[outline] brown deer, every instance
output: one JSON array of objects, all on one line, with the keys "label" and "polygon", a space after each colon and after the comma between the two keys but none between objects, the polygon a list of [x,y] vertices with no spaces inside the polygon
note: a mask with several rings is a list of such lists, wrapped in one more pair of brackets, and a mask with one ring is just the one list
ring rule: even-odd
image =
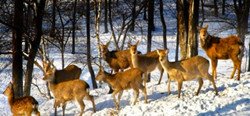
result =
[{"label": "brown deer", "polygon": [[[43,79],[44,81],[48,82],[49,86],[49,88],[53,94],[55,98],[54,109],[55,107],[55,115],[57,115],[57,107],[62,105],[63,112],[63,116],[65,114],[66,102],[71,101],[77,101],[80,106],[81,110],[80,114],[81,116],[84,112],[85,104],[84,104],[83,100],[85,97],[92,102],[94,113],[95,111],[95,105],[93,96],[89,95],[89,90],[88,92],[89,86],[85,81],[77,79],[71,80],[66,81],[58,83],[55,83],[56,79],[56,70],[55,68],[51,68],[51,69],[46,71],[46,74]],[[73,71],[72,73],[74,73]],[[67,75],[66,73],[65,75]],[[65,78],[67,78],[66,76]]]},{"label": "brown deer", "polygon": [[9,83],[8,87],[6,89],[3,93],[4,95],[8,97],[8,101],[11,109],[11,111],[13,114],[13,116],[17,116],[22,115],[31,116],[33,112],[34,113],[38,116],[40,116],[40,112],[38,110],[38,103],[35,98],[34,98],[31,96],[27,96],[18,98],[14,98],[14,92],[12,83]]},{"label": "brown deer", "polygon": [[[69,65],[65,68],[61,70],[55,70],[55,83],[58,83],[72,80],[77,79],[79,79],[81,74],[82,70],[78,67],[75,65],[71,64]],[[50,70],[55,69],[55,66],[52,64],[54,63],[48,60],[43,60],[42,64],[44,65],[42,66],[38,64],[40,63],[35,62],[36,65],[43,71],[44,75],[45,77],[46,75],[46,73]]]},{"label": "brown deer", "polygon": [[[119,72],[115,74],[111,74],[104,71],[103,67],[100,67],[99,71],[96,77],[96,80],[99,81],[103,81],[111,85],[113,89],[114,90],[112,94],[115,105],[117,110],[119,110],[119,106],[121,97],[123,92],[123,90],[132,89],[134,90],[135,99],[134,100],[133,105],[135,105],[137,101],[139,93],[139,89],[143,92],[145,99],[145,103],[147,103],[147,94],[145,86],[142,85],[142,76],[143,72],[140,69],[136,68],[132,68],[127,70],[123,72]],[[116,99],[116,98],[116,94],[118,94],[118,103]]]},{"label": "brown deer", "polygon": [[121,70],[125,69],[129,67],[132,67],[132,64],[130,56],[129,50],[119,50],[109,51],[108,47],[110,43],[109,41],[108,43],[105,44],[107,45],[101,44],[100,47],[101,53],[104,60],[109,64],[110,68],[114,70],[115,73],[119,71],[121,68]]},{"label": "brown deer", "polygon": [[168,85],[168,92],[170,95],[170,81],[173,80],[177,81],[178,83],[178,98],[180,98],[180,95],[183,81],[187,81],[197,79],[199,83],[199,85],[196,95],[198,95],[203,84],[203,78],[208,79],[212,84],[214,88],[216,96],[217,94],[218,96],[218,91],[213,78],[208,72],[209,68],[209,61],[203,57],[199,56],[195,56],[181,61],[173,62],[169,62],[168,57],[169,50],[163,50],[159,51],[158,49],[159,59],[159,60],[162,66],[169,76]]},{"label": "brown deer", "polygon": [[145,86],[148,79],[148,74],[157,68],[158,69],[161,71],[160,80],[161,80],[163,72],[163,69],[160,64],[158,58],[159,60],[159,55],[158,55],[156,50],[154,51],[148,52],[147,54],[143,55],[138,54],[136,51],[137,51],[137,47],[140,41],[136,41],[138,42],[135,45],[131,45],[130,47],[130,51],[132,63],[134,68],[138,68],[144,72],[143,78],[144,80],[144,86]]},{"label": "brown deer", "polygon": [[233,35],[225,38],[222,38],[209,35],[208,31],[207,33],[208,26],[207,24],[204,28],[202,27],[197,27],[199,31],[200,39],[201,46],[206,53],[207,55],[210,59],[212,63],[212,74],[215,80],[217,77],[217,72],[216,70],[218,59],[230,59],[233,61],[234,67],[234,68],[231,75],[231,79],[233,78],[236,70],[237,68],[238,72],[237,80],[240,80],[241,66],[241,60],[243,56],[244,48],[244,44],[240,39],[239,37]]}]

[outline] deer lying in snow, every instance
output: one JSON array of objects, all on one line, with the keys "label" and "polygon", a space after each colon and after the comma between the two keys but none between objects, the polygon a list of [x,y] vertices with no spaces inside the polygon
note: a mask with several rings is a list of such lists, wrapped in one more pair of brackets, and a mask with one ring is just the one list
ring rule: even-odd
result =
[{"label": "deer lying in snow", "polygon": [[178,83],[178,98],[180,98],[180,95],[183,81],[187,81],[197,79],[199,83],[199,85],[196,95],[198,95],[203,84],[203,78],[210,80],[214,88],[216,96],[217,94],[218,96],[218,91],[213,78],[208,72],[209,68],[209,61],[203,57],[199,56],[195,56],[181,61],[173,62],[169,62],[168,57],[169,50],[160,50],[162,51],[157,51],[159,55],[159,60],[162,66],[169,76],[168,85],[168,92],[170,95],[170,81],[173,80],[177,81]]},{"label": "deer lying in snow", "polygon": [[[65,114],[66,102],[71,101],[77,101],[80,106],[81,110],[80,115],[82,115],[84,111],[85,105],[83,101],[83,100],[85,97],[92,102],[94,113],[95,111],[95,105],[93,96],[89,95],[89,90],[88,92],[89,86],[85,81],[77,79],[73,80],[69,80],[64,82],[56,83],[55,82],[56,76],[55,78],[56,70],[55,68],[51,68],[51,69],[46,71],[46,75],[44,76],[43,80],[47,81],[49,85],[49,88],[53,94],[55,98],[54,109],[55,107],[55,115],[57,115],[57,107],[62,105],[63,112],[63,116]],[[75,72],[70,72],[73,73]]]},{"label": "deer lying in snow", "polygon": [[138,68],[144,72],[143,78],[144,80],[143,79],[144,83],[144,87],[145,86],[148,79],[148,74],[153,71],[157,68],[161,71],[160,80],[161,80],[163,72],[163,70],[161,64],[160,65],[158,58],[159,60],[159,55],[158,55],[156,50],[148,53],[144,55],[137,54],[137,46],[139,43],[139,41],[136,41],[138,42],[134,45],[131,45],[130,47],[130,51],[132,63],[134,68]]},{"label": "deer lying in snow", "polygon": [[200,36],[201,46],[205,51],[207,55],[211,60],[212,64],[212,74],[215,80],[217,77],[217,72],[216,70],[218,59],[230,59],[233,61],[234,67],[234,68],[231,74],[231,79],[233,78],[236,70],[238,71],[237,80],[240,80],[241,66],[241,60],[243,56],[244,48],[244,44],[240,39],[239,37],[235,36],[231,36],[224,38],[217,37],[209,35],[207,31],[208,27],[208,25],[207,24],[204,28],[200,27],[196,27],[199,29]]},{"label": "deer lying in snow", "polygon": [[[136,104],[138,97],[139,93],[139,89],[142,90],[143,93],[145,98],[145,103],[147,103],[147,94],[145,86],[142,85],[142,76],[143,72],[140,69],[136,68],[132,68],[127,70],[123,72],[119,72],[115,74],[111,74],[104,71],[103,67],[100,67],[99,71],[96,77],[96,80],[99,81],[103,81],[111,85],[113,89],[114,90],[112,94],[117,111],[118,109],[119,111],[119,106],[121,97],[123,92],[123,90],[129,89],[133,89],[134,90],[135,98],[133,104],[133,105]],[[116,94],[119,93],[118,96],[118,103],[116,99]]]},{"label": "deer lying in snow", "polygon": [[3,93],[4,95],[8,97],[8,101],[11,109],[11,111],[13,114],[13,116],[23,115],[30,116],[31,116],[32,113],[34,113],[38,116],[40,116],[40,112],[38,110],[38,102],[31,96],[27,96],[18,98],[14,98],[14,92],[12,83],[11,82]]}]

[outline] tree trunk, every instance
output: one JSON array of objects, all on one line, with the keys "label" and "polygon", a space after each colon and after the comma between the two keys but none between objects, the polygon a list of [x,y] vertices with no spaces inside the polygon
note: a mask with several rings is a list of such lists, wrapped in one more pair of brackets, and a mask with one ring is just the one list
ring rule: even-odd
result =
[{"label": "tree trunk", "polygon": [[[154,29],[154,0],[149,0],[148,3],[148,28],[147,43],[147,52],[150,52],[151,51],[152,41],[152,32]],[[150,80],[150,73],[148,76],[148,83]]]},{"label": "tree trunk", "polygon": [[222,15],[225,15],[225,6],[226,0],[222,0]]},{"label": "tree trunk", "polygon": [[[217,18],[218,16],[218,9],[217,0],[214,0],[214,14]],[[198,0],[198,2],[199,2],[199,1]]]},{"label": "tree trunk", "polygon": [[187,31],[186,24],[185,20],[189,20],[188,19],[185,14],[184,10],[186,10],[185,7],[185,5],[187,5],[185,1],[186,0],[177,0],[177,27],[178,31],[177,29],[177,34],[179,42],[180,49],[181,59],[186,59],[187,57]]},{"label": "tree trunk", "polygon": [[188,51],[187,55],[189,58],[193,56],[198,55],[198,43],[197,36],[198,38],[197,31],[198,22],[199,14],[199,0],[189,0],[189,15],[188,22],[189,20],[188,31]]},{"label": "tree trunk", "polygon": [[76,25],[76,10],[77,4],[77,0],[75,0],[74,3],[73,13],[72,26],[72,54],[75,54],[75,37],[76,33],[75,35]]},{"label": "tree trunk", "polygon": [[160,12],[160,16],[162,24],[163,36],[163,44],[165,50],[167,47],[167,37],[166,39],[167,34],[167,30],[165,21],[163,11],[164,10],[163,7],[163,0],[158,1],[160,2],[160,7],[159,8]]},{"label": "tree trunk", "polygon": [[41,0],[39,5],[38,3],[37,6],[37,10],[36,8],[37,14],[35,21],[37,22],[35,22],[36,26],[36,36],[34,40],[32,41],[27,65],[27,69],[26,73],[27,71],[25,78],[25,85],[24,92],[25,96],[29,96],[30,95],[30,91],[32,79],[32,75],[34,66],[34,63],[35,57],[38,51],[41,40],[42,32],[42,26],[43,16],[45,5],[46,0]]},{"label": "tree trunk", "polygon": [[107,23],[108,19],[108,4],[107,0],[105,0],[105,4],[104,15],[104,33],[108,33],[108,21]]},{"label": "tree trunk", "polygon": [[132,15],[132,19],[130,31],[134,31],[135,23],[136,17],[136,13],[135,15],[136,11],[136,8],[137,0],[134,0],[133,3]]},{"label": "tree trunk", "polygon": [[15,0],[14,11],[14,25],[15,29],[13,31],[13,38],[12,42],[13,46],[13,52],[12,56],[13,56],[12,62],[13,62],[12,68],[13,82],[14,93],[15,97],[19,97],[23,96],[23,70],[22,63],[23,65],[22,52],[22,44],[23,26],[23,0]]},{"label": "tree trunk", "polygon": [[57,0],[53,0],[52,11],[52,22],[50,35],[51,37],[55,37],[55,32],[56,34],[55,30],[56,32],[56,10]]},{"label": "tree trunk", "polygon": [[[90,11],[88,10],[86,10],[86,25],[87,41],[87,63],[89,71],[91,76],[93,88],[97,88],[97,85],[95,79],[95,75],[92,67],[91,60],[91,49],[90,34]],[[86,0],[86,9],[90,9],[90,0]]]},{"label": "tree trunk", "polygon": [[118,51],[120,49],[118,45],[118,43],[116,39],[115,33],[113,28],[112,15],[112,7],[111,3],[112,5],[112,0],[109,0],[109,20],[110,28],[112,32],[112,38],[113,36],[115,46]]}]

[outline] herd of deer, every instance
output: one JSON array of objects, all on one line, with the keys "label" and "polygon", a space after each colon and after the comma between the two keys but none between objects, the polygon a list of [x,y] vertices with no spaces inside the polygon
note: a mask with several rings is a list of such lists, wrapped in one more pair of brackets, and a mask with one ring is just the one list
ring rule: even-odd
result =
[{"label": "herd of deer", "polygon": [[[201,56],[195,56],[181,61],[171,62],[168,59],[169,50],[157,50],[144,54],[140,54],[137,50],[137,48],[139,41],[134,45],[129,45],[129,49],[117,51],[109,51],[108,48],[109,42],[105,45],[100,45],[102,56],[103,58],[115,72],[114,74],[105,71],[102,66],[99,66],[99,71],[96,77],[96,81],[103,81],[109,84],[112,88],[114,90],[112,94],[116,109],[119,110],[119,105],[123,90],[132,89],[134,90],[134,105],[138,100],[139,90],[143,91],[145,103],[147,103],[147,96],[146,83],[148,79],[148,74],[154,70],[158,69],[163,72],[163,69],[168,73],[168,92],[170,95],[170,82],[173,80],[178,82],[178,98],[180,98],[181,90],[183,81],[187,81],[197,79],[199,84],[198,90],[195,95],[198,95],[203,84],[203,79],[208,79],[213,85],[216,95],[218,95],[218,91],[215,82],[217,75],[216,68],[218,59],[231,59],[234,65],[234,69],[231,75],[232,79],[237,68],[238,72],[237,80],[240,80],[240,75],[241,59],[243,55],[243,44],[239,38],[235,36],[230,36],[226,38],[221,38],[212,36],[207,33],[208,26],[204,27],[198,27],[200,34],[200,42],[203,49],[212,62],[212,75],[209,74],[209,61],[205,58]],[[57,115],[57,107],[62,106],[64,116],[67,101],[77,101],[81,109],[80,115],[83,114],[85,106],[83,100],[85,97],[92,102],[94,113],[96,110],[94,101],[94,97],[89,94],[89,85],[84,81],[80,79],[81,69],[74,65],[70,65],[62,70],[56,70],[52,63],[47,61],[43,61],[43,66],[38,66],[44,72],[44,81],[48,82],[50,91],[53,93],[55,100],[54,105],[55,111],[55,115]],[[30,116],[32,112],[40,115],[38,108],[38,102],[33,97],[29,96],[18,98],[14,98],[12,84],[10,83],[4,93],[7,96],[13,115],[25,114]],[[117,98],[117,93],[118,95],[118,101]]]}]

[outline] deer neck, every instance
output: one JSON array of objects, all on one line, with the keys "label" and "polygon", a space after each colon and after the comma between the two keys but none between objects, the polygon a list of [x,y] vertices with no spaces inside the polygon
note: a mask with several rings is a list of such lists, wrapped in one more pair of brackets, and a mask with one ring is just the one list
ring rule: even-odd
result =
[{"label": "deer neck", "polygon": [[7,96],[9,104],[10,104],[11,107],[14,102],[14,91],[12,90],[8,96]]},{"label": "deer neck", "polygon": [[113,86],[116,84],[115,74],[111,74],[107,73],[105,75],[104,82],[108,83]]},{"label": "deer neck", "polygon": [[138,54],[134,54],[132,55],[131,56],[132,60],[132,64],[134,68],[138,68]]},{"label": "deer neck", "polygon": [[53,94],[54,92],[54,91],[56,88],[56,83],[52,81],[48,81],[50,92],[51,90]]},{"label": "deer neck", "polygon": [[171,66],[169,65],[171,65],[167,56],[163,61],[160,62],[164,69],[164,70],[168,71],[166,70],[170,70]]}]

